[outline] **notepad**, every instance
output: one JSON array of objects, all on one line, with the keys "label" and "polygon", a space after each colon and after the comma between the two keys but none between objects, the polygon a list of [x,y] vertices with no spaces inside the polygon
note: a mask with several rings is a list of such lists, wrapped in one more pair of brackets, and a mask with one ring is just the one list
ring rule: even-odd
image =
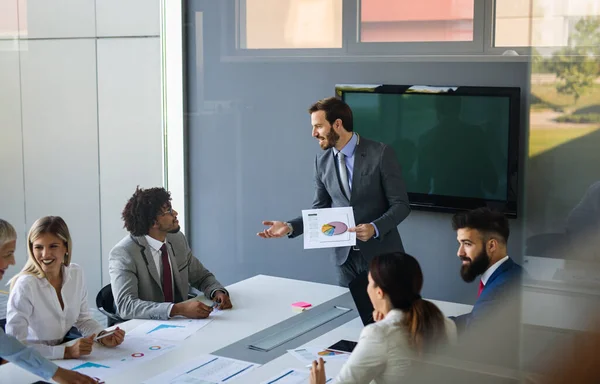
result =
[{"label": "notepad", "polygon": [[299,302],[292,303],[292,308],[294,312],[302,312],[312,307],[312,304],[306,302],[301,301]]}]

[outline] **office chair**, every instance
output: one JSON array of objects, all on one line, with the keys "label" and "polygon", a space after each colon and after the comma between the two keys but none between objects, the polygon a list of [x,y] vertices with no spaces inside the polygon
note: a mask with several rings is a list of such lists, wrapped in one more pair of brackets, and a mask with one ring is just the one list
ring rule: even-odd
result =
[{"label": "office chair", "polygon": [[110,327],[114,325],[125,321],[124,319],[120,318],[116,312],[112,291],[111,284],[108,284],[99,291],[96,297],[96,305],[99,311],[104,314],[107,318],[107,326]]}]

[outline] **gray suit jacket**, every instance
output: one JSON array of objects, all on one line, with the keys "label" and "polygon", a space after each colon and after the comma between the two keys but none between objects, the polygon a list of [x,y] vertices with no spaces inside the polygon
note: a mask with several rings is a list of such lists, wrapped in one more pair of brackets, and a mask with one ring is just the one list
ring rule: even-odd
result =
[{"label": "gray suit jacket", "polygon": [[[109,252],[109,270],[113,295],[118,315],[124,319],[168,319],[170,303],[164,301],[162,285],[156,265],[152,258],[149,246],[144,236],[135,236],[129,235],[124,238]],[[167,248],[172,268],[175,289],[174,296],[176,303],[187,299],[190,285],[204,292],[205,296],[210,298],[213,292],[218,289],[226,291],[211,272],[205,268],[198,259],[194,257],[183,233],[179,232],[174,234],[168,234],[166,240]]]},{"label": "gray suit jacket", "polygon": [[[405,251],[397,227],[410,213],[408,198],[399,163],[392,148],[385,144],[359,137],[355,152],[351,197],[350,201],[345,195],[341,186],[336,159],[332,149],[324,151],[316,156],[315,167],[315,195],[313,201],[313,209],[352,206],[356,224],[373,223],[378,227],[379,237],[363,242],[357,239],[357,245],[368,263],[375,255],[392,252]],[[349,247],[332,248],[332,255],[336,264],[341,266],[346,261],[350,250]],[[289,237],[295,237],[303,234],[303,222],[301,216],[289,222],[293,225],[293,232]]]}]

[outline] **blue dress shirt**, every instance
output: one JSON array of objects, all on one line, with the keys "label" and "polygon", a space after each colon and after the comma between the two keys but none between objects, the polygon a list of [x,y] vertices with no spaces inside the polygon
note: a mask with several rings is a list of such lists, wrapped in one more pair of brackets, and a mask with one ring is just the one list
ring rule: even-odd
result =
[{"label": "blue dress shirt", "polygon": [[0,357],[15,364],[20,367],[28,371],[41,377],[46,380],[50,380],[55,374],[58,368],[58,366],[40,355],[37,351],[22,344],[15,338],[5,334],[3,330],[0,327]]}]

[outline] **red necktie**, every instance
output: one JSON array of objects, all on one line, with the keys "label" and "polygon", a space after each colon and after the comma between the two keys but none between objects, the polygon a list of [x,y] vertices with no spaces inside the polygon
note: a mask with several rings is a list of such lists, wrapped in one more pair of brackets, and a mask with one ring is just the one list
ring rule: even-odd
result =
[{"label": "red necktie", "polygon": [[162,285],[165,301],[166,302],[174,302],[173,293],[173,289],[171,268],[169,262],[168,254],[167,249],[165,244],[163,244],[160,249],[161,251],[161,257],[163,269],[163,287]]},{"label": "red necktie", "polygon": [[484,283],[480,280],[479,288],[477,297],[479,297],[481,294],[484,288]]}]

